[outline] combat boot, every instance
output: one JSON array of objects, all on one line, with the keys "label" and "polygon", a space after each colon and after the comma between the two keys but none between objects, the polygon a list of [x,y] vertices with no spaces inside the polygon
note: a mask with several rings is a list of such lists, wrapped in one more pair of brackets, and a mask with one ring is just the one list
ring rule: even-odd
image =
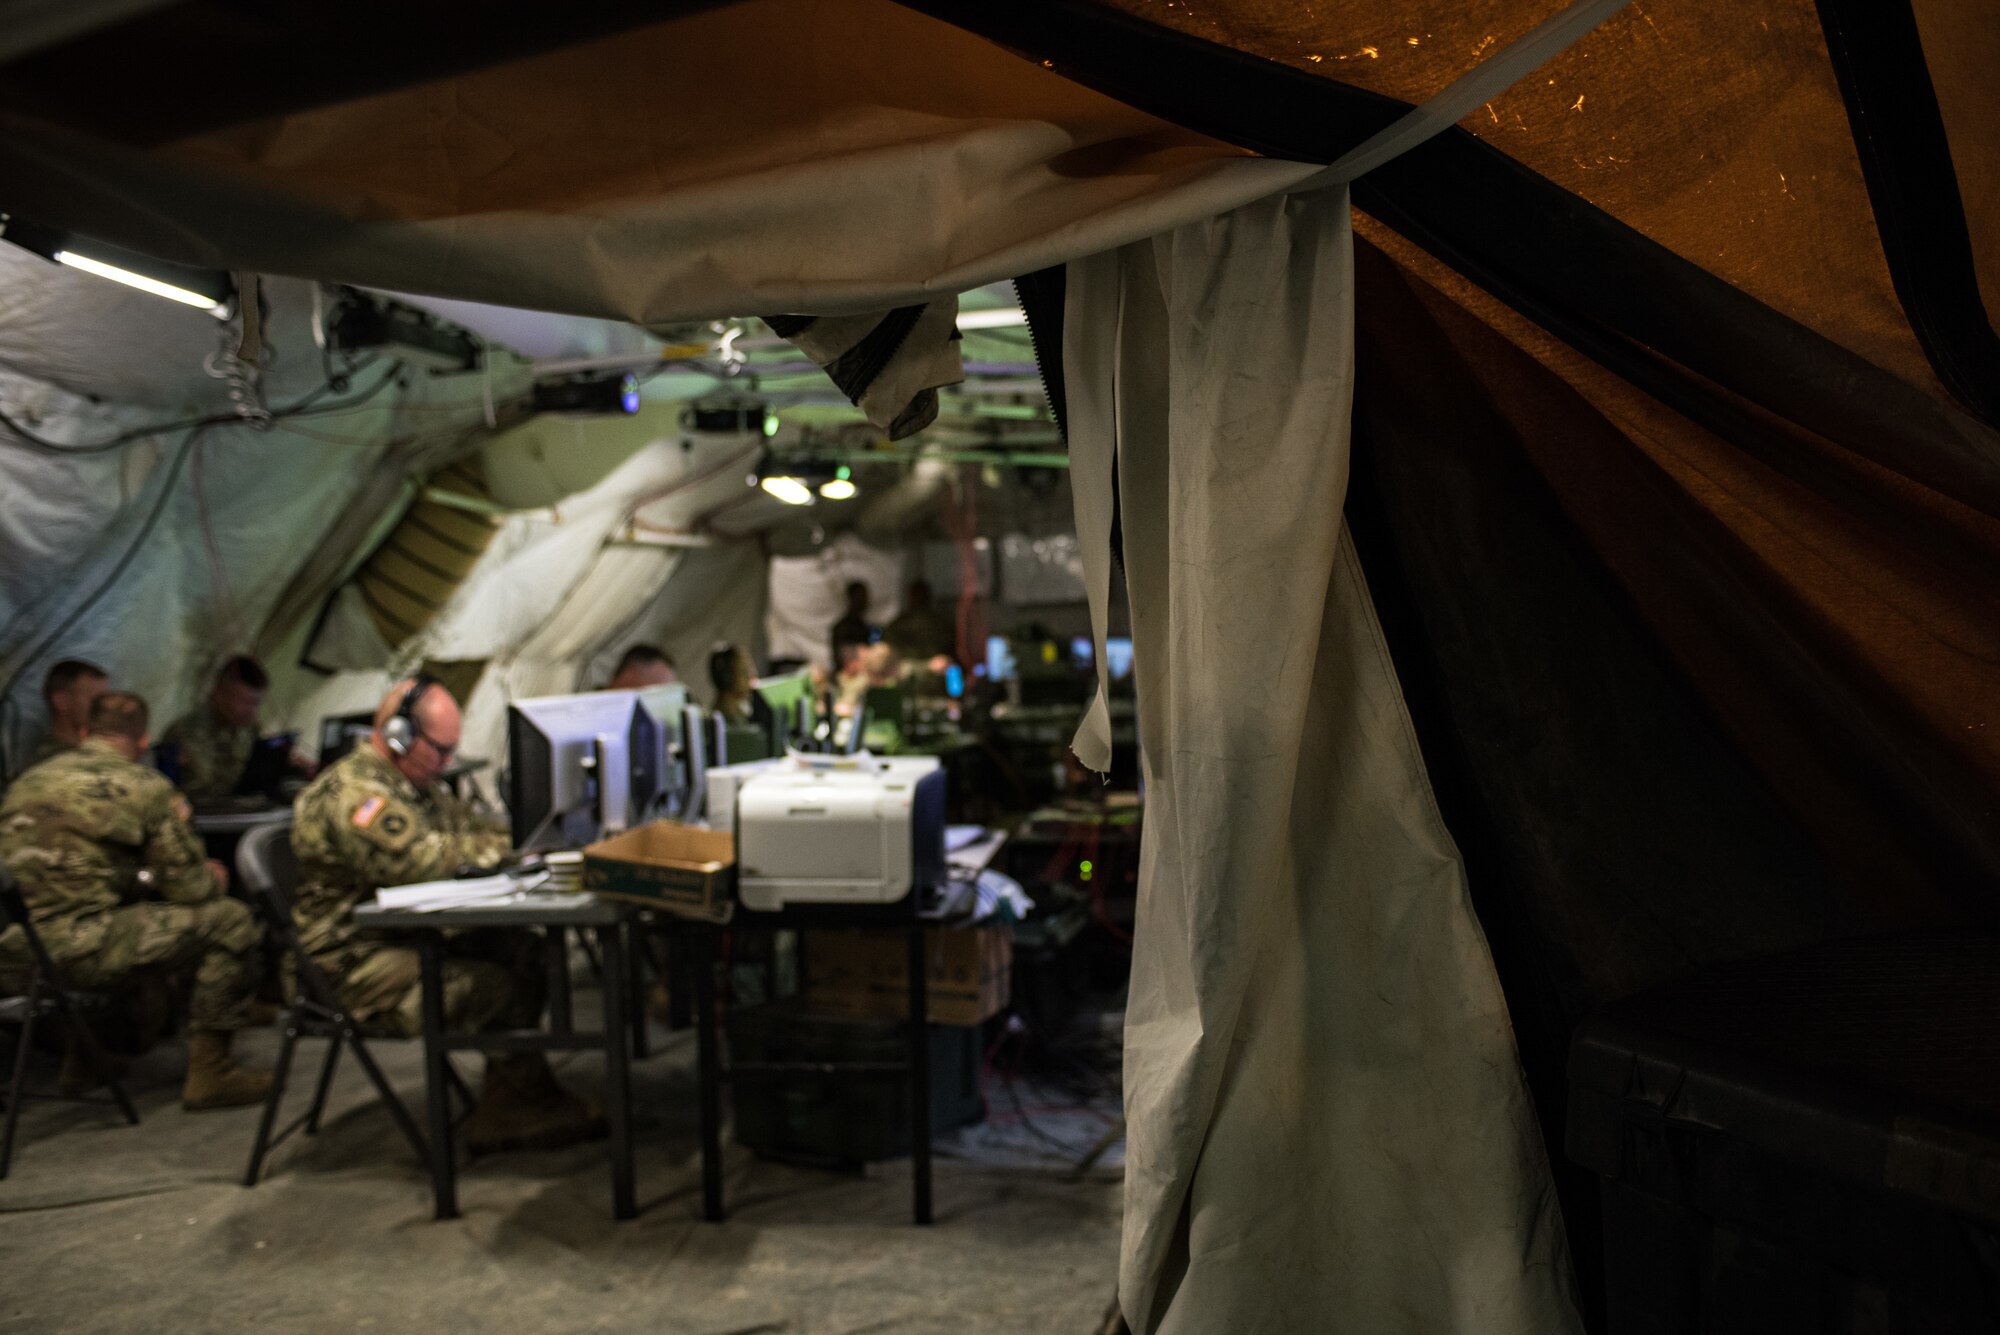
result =
[{"label": "combat boot", "polygon": [[270,1073],[247,1069],[237,1064],[229,1055],[234,1033],[230,1031],[196,1030],[190,1032],[188,1069],[183,1091],[183,1108],[190,1112],[251,1105],[262,1102],[267,1096],[271,1083]]},{"label": "combat boot", "polygon": [[564,1089],[555,1079],[544,1058],[537,1054],[521,1054],[489,1058],[481,1093],[466,1125],[467,1148],[476,1155],[519,1149],[552,1149],[600,1138],[606,1134],[606,1124],[601,1107]]}]

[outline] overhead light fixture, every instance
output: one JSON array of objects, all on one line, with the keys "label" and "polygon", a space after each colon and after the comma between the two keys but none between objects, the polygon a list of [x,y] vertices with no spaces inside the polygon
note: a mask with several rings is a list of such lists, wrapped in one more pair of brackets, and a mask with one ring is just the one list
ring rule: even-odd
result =
[{"label": "overhead light fixture", "polygon": [[815,499],[813,488],[808,482],[806,468],[788,462],[782,463],[775,460],[767,450],[763,455],[751,480],[769,496],[787,505],[801,506],[812,504]]},{"label": "overhead light fixture", "polygon": [[985,310],[961,311],[956,318],[956,325],[961,331],[999,328],[1025,325],[1027,321],[1025,313],[1021,308],[1003,308]]},{"label": "overhead light fixture", "polygon": [[641,403],[639,384],[634,374],[585,373],[535,384],[532,393],[532,409],[539,413],[606,414],[636,415]]},{"label": "overhead light fixture", "polygon": [[833,476],[821,482],[818,489],[820,497],[832,501],[843,501],[853,498],[858,492],[858,488],[851,478],[851,469],[845,464],[837,466]]},{"label": "overhead light fixture", "polygon": [[788,505],[807,505],[813,503],[814,497],[812,491],[802,479],[786,475],[773,475],[762,478],[760,485],[767,494]]},{"label": "overhead light fixture", "polygon": [[330,352],[345,353],[380,350],[402,361],[439,372],[462,372],[477,369],[483,356],[480,342],[467,330],[411,305],[351,288],[339,288],[336,303],[324,319],[324,344]]},{"label": "overhead light fixture", "polygon": [[175,263],[7,214],[0,214],[0,238],[53,262],[203,311],[221,320],[233,315],[235,288],[229,273]]}]

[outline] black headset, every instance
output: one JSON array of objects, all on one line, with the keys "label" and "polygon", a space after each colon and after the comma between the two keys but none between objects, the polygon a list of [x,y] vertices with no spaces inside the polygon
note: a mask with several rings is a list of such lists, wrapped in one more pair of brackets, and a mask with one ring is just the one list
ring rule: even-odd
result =
[{"label": "black headset", "polygon": [[408,754],[419,734],[414,717],[415,710],[423,695],[430,689],[442,684],[428,675],[419,674],[403,698],[397,710],[382,726],[382,739],[385,746],[392,754],[400,757]]}]

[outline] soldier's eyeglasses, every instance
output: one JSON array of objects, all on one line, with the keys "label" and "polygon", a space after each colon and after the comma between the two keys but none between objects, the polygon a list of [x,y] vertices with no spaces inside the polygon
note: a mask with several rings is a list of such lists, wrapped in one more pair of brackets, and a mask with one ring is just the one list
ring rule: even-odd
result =
[{"label": "soldier's eyeglasses", "polygon": [[448,761],[459,747],[457,743],[448,745],[440,743],[420,729],[415,732],[417,737],[431,746],[438,754],[441,760]]}]

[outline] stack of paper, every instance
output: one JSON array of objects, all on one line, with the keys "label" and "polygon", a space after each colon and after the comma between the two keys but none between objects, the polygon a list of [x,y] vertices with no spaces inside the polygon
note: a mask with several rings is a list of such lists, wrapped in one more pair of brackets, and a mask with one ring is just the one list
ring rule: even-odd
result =
[{"label": "stack of paper", "polygon": [[427,882],[377,889],[377,902],[382,908],[424,911],[512,902],[525,894],[542,889],[548,878],[544,875],[521,877],[500,874],[490,876]]}]

